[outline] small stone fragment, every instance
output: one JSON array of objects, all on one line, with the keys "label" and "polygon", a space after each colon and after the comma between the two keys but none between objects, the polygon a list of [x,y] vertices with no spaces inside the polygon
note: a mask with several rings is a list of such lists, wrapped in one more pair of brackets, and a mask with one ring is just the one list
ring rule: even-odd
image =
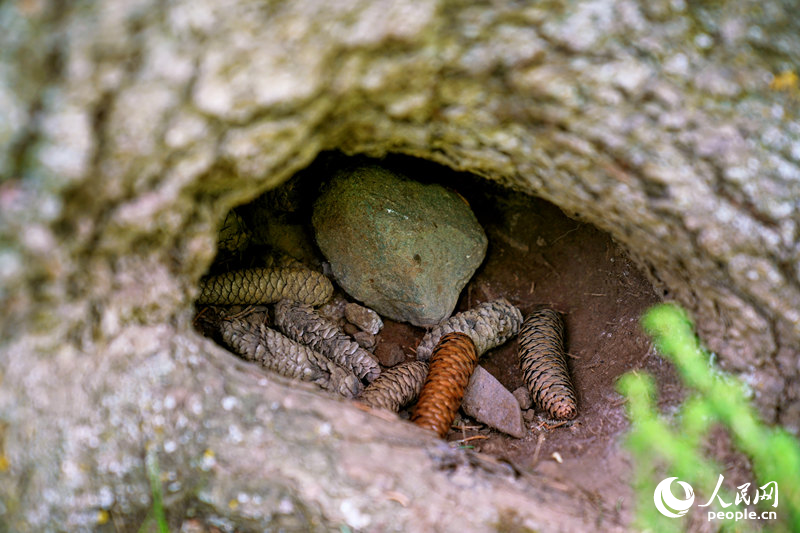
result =
[{"label": "small stone fragment", "polygon": [[374,311],[370,309],[354,303],[348,303],[345,307],[345,316],[348,321],[358,327],[363,331],[370,333],[373,335],[377,335],[383,327],[383,323],[379,315]]},{"label": "small stone fragment", "polygon": [[360,331],[358,327],[346,321],[342,327],[343,331],[348,335],[352,336],[356,333]]},{"label": "small stone fragment", "polygon": [[335,175],[314,205],[312,221],[318,246],[331,265],[334,278],[347,293],[385,317],[421,326],[433,326],[451,314],[461,291],[483,260],[488,244],[487,237],[467,203],[455,193],[439,185],[420,183],[375,165],[341,170]]},{"label": "small stone fragment", "polygon": [[512,393],[517,400],[522,410],[526,410],[531,408],[532,404],[532,399],[529,391],[525,386],[521,386],[516,389]]},{"label": "small stone fragment", "polygon": [[375,354],[381,364],[385,367],[392,367],[406,360],[405,354],[402,347],[395,343],[379,342],[375,350]]},{"label": "small stone fragment", "polygon": [[525,434],[525,428],[519,403],[512,393],[507,390],[494,376],[479,365],[471,376],[461,407],[468,416],[493,428],[517,438],[522,438]]},{"label": "small stone fragment", "polygon": [[337,324],[344,321],[345,314],[344,309],[348,302],[338,291],[328,302],[318,308],[317,311],[320,315],[328,319]]},{"label": "small stone fragment", "polygon": [[536,421],[536,411],[533,409],[529,409],[523,412],[523,419],[524,419],[526,423],[530,424],[534,422],[535,419]]},{"label": "small stone fragment", "polygon": [[357,331],[352,334],[353,339],[355,340],[357,344],[366,350],[372,352],[376,345],[376,341],[375,336],[365,331]]}]

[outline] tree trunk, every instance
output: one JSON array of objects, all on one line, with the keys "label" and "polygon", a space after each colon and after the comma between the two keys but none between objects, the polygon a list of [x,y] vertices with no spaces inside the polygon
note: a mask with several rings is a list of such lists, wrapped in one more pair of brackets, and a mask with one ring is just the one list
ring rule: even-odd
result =
[{"label": "tree trunk", "polygon": [[175,520],[191,501],[238,530],[339,528],[381,531],[492,529],[512,526],[546,530],[624,529],[587,498],[475,454],[453,450],[409,424],[387,421],[302,386],[256,373],[194,332],[191,325],[198,280],[213,259],[216,227],[226,212],[305,167],[323,148],[375,155],[397,152],[444,163],[543,198],[612,234],[645,267],[658,287],[694,313],[702,336],[724,365],[747,379],[764,414],[795,431],[800,427],[800,252],[797,210],[800,205],[800,88],[791,68],[800,62],[800,24],[791,1],[709,3],[617,0],[475,5],[457,0],[157,2],[113,0],[87,3],[23,0],[0,5],[0,287],[2,342],[0,405],[0,531],[134,530],[151,503],[144,459],[158,457],[169,512]]}]

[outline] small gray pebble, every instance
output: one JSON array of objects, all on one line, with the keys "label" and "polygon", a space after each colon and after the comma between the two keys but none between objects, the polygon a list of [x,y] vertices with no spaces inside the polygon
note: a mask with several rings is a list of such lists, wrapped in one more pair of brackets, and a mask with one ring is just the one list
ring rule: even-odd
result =
[{"label": "small gray pebble", "polygon": [[317,312],[321,315],[333,321],[338,323],[344,319],[345,313],[344,309],[348,302],[339,294],[335,294],[331,300],[327,303],[318,308]]},{"label": "small gray pebble", "polygon": [[356,326],[348,322],[344,324],[343,329],[345,333],[351,336],[353,336],[360,331]]},{"label": "small gray pebble", "polygon": [[383,327],[383,323],[379,315],[371,309],[354,303],[347,303],[344,309],[346,319],[353,324],[359,327],[362,331],[370,333],[374,335],[378,334]]},{"label": "small gray pebble", "polygon": [[525,411],[524,410],[523,417],[526,423],[532,423],[536,418],[536,413],[534,409],[529,409]]},{"label": "small gray pebble", "polygon": [[517,400],[519,404],[521,409],[526,410],[531,408],[532,404],[532,399],[527,387],[521,386],[514,390],[512,394]]},{"label": "small gray pebble", "polygon": [[351,334],[354,340],[363,348],[371,352],[373,351],[376,345],[376,340],[375,336],[365,331],[357,331]]}]

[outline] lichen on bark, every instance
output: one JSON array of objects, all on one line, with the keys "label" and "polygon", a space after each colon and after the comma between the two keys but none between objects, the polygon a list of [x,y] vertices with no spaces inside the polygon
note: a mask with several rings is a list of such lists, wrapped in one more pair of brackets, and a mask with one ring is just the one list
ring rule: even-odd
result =
[{"label": "lichen on bark", "polygon": [[[191,331],[191,317],[198,281],[212,261],[217,229],[228,210],[288,178],[326,148],[373,155],[398,152],[439,162],[547,199],[568,213],[608,231],[636,257],[665,295],[691,309],[703,337],[725,367],[746,377],[763,412],[795,432],[800,426],[800,249],[796,214],[800,200],[800,128],[797,85],[788,74],[800,63],[800,24],[790,1],[688,2],[614,0],[476,5],[458,0],[234,2],[113,0],[95,3],[7,2],[0,5],[0,363],[1,498],[0,529],[22,531],[93,530],[102,510],[129,528],[147,509],[149,489],[143,463],[147,445],[156,451],[165,474],[168,511],[195,497],[241,529],[350,527],[387,530],[491,528],[509,507],[532,529],[625,529],[625,525],[555,486],[485,473],[486,464],[468,454],[444,449],[406,425],[390,425],[339,402],[260,376]],[[231,508],[238,492],[262,495]],[[408,495],[407,508],[386,496],[386,491]],[[376,463],[389,488],[376,482]]]}]

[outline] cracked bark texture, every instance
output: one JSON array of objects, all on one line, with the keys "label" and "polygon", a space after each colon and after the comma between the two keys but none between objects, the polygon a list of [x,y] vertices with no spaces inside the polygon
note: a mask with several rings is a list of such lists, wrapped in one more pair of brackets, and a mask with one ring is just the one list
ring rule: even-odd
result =
[{"label": "cracked bark texture", "polygon": [[726,368],[746,378],[763,413],[796,432],[800,426],[800,252],[797,211],[800,200],[800,128],[797,82],[770,86],[773,77],[800,64],[800,25],[791,0],[693,3],[621,0],[479,4],[451,0],[159,2],[152,0],[67,3],[34,0],[0,4],[0,373],[1,530],[30,531],[135,530],[150,501],[143,457],[156,453],[165,477],[166,501],[173,521],[191,501],[244,531],[283,527],[325,530],[345,524],[356,530],[491,529],[510,517],[535,530],[623,529],[609,509],[545,481],[499,475],[471,455],[448,450],[408,424],[386,422],[277,378],[263,376],[192,332],[190,321],[199,279],[213,258],[217,228],[230,208],[287,179],[325,148],[372,155],[398,152],[436,161],[550,200],[569,214],[607,230],[639,260],[661,290],[691,310],[706,341]]}]

